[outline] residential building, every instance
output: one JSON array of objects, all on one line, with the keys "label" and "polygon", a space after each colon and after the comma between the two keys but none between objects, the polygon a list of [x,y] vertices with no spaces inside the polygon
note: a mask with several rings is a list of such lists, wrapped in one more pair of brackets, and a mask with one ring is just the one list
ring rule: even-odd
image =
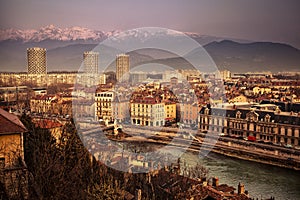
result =
[{"label": "residential building", "polygon": [[300,114],[291,112],[282,112],[278,107],[274,110],[260,109],[241,107],[239,108],[233,104],[224,108],[213,107],[215,108],[202,107],[199,117],[199,127],[200,131],[208,131],[216,133],[222,133],[226,135],[238,137],[245,137],[252,136],[256,138],[256,140],[282,145],[300,146],[300,140],[299,136],[300,130]]},{"label": "residential building", "polygon": [[231,72],[228,70],[223,70],[218,73],[220,73],[220,77],[222,80],[226,80],[231,78]]},{"label": "residential building", "polygon": [[144,72],[132,72],[134,73],[130,73],[130,79],[132,83],[140,83],[144,82],[147,78],[147,74]]},{"label": "residential building", "polygon": [[34,47],[32,48],[28,48],[27,51],[27,58],[28,66],[27,64],[28,74],[31,75],[45,75],[47,74],[46,57],[46,49],[44,48]]},{"label": "residential building", "polygon": [[92,99],[76,99],[72,101],[72,115],[78,120],[88,120],[90,121],[95,119],[95,101]]},{"label": "residential building", "polygon": [[177,105],[177,121],[181,122],[182,123],[193,125],[196,125],[197,123],[198,114],[200,110],[200,108],[196,102],[192,103],[192,102],[182,102],[178,104]]},{"label": "residential building", "polygon": [[199,70],[195,69],[180,69],[175,71],[179,74],[182,74],[176,78],[187,80],[188,78],[188,77],[192,76],[196,76],[201,77],[201,72]]},{"label": "residential building", "polygon": [[4,188],[9,197],[13,199],[18,199],[22,196],[26,197],[28,195],[27,186],[27,175],[26,166],[24,160],[24,133],[28,131],[26,128],[18,118],[18,117],[12,114],[7,112],[0,108],[0,183]]},{"label": "residential building", "polygon": [[31,112],[42,113],[46,113],[50,114],[53,113],[54,107],[53,109],[52,103],[58,98],[54,95],[39,95],[35,97],[34,96],[31,100],[30,98],[30,106]]},{"label": "residential building", "polygon": [[32,113],[49,114],[61,115],[65,116],[67,115],[71,116],[72,114],[72,101],[71,96],[55,95],[38,95],[30,99],[30,110]]},{"label": "residential building", "polygon": [[257,87],[259,86],[253,88],[253,93],[256,94],[265,94],[273,92],[272,91],[272,89],[268,87]]},{"label": "residential building", "polygon": [[104,120],[113,121],[113,113],[112,102],[114,101],[115,97],[115,93],[112,91],[106,91],[104,92],[96,92],[95,97],[95,114],[96,120]]},{"label": "residential building", "polygon": [[232,103],[237,102],[248,102],[248,99],[245,95],[241,94],[240,95],[233,97],[228,101],[230,102],[234,102]]},{"label": "residential building", "polygon": [[175,87],[178,83],[178,78],[176,77],[172,77],[171,79],[170,77],[170,82],[171,86]]},{"label": "residential building", "polygon": [[175,121],[176,119],[176,102],[173,102],[169,100],[165,100],[164,102],[163,100],[164,106],[165,120],[171,121]]},{"label": "residential building", "polygon": [[136,98],[131,101],[130,106],[131,119],[131,123],[135,125],[150,126],[164,126],[165,124],[165,114],[164,110],[165,104],[153,97],[139,97],[141,98]]},{"label": "residential building", "polygon": [[127,97],[115,95],[115,97],[112,102],[112,106],[113,120],[120,123],[130,120],[130,104],[128,99],[125,98]]},{"label": "residential building", "polygon": [[129,72],[130,68],[129,55],[123,54],[118,54],[116,58],[116,78],[118,82],[127,81],[129,80]]},{"label": "residential building", "polygon": [[86,52],[84,52],[83,57],[84,68],[84,72],[88,74],[98,74],[98,66],[99,58],[99,54],[98,52],[88,51]]}]

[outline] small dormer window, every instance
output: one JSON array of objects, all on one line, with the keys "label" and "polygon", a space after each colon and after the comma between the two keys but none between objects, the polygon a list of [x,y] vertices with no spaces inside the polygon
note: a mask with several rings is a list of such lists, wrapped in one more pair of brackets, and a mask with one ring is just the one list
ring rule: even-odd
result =
[{"label": "small dormer window", "polygon": [[209,113],[209,109],[207,108],[205,108],[204,113],[206,115],[210,114]]},{"label": "small dormer window", "polygon": [[281,111],[279,107],[277,105],[275,111],[276,114],[280,114]]},{"label": "small dormer window", "polygon": [[253,121],[257,122],[258,121],[258,117],[259,117],[258,113],[256,113],[254,109],[250,109],[252,110],[248,113],[247,113],[246,117],[248,121]]},{"label": "small dormer window", "polygon": [[241,112],[239,111],[237,111],[236,116],[237,119],[240,119],[241,117]]},{"label": "small dormer window", "polygon": [[265,122],[270,122],[271,117],[268,113],[265,117]]}]

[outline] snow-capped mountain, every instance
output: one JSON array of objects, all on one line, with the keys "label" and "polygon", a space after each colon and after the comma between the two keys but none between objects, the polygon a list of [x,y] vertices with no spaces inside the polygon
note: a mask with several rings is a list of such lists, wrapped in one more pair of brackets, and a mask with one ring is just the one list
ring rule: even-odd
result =
[{"label": "snow-capped mountain", "polygon": [[[243,71],[257,71],[263,67],[271,71],[277,71],[283,68],[293,70],[298,69],[300,64],[300,50],[284,44],[265,42],[254,42],[236,39],[203,35],[197,33],[185,32],[185,35],[179,32],[166,29],[155,29],[143,28],[124,31],[100,31],[79,27],[62,28],[50,25],[36,30],[20,30],[12,29],[0,30],[0,71],[26,71],[26,49],[32,47],[38,46],[47,49],[47,65],[49,71],[58,70],[78,70],[83,58],[83,52],[92,50],[105,39],[110,38],[108,42],[115,41],[121,41],[131,45],[136,43],[131,42],[142,41],[146,46],[148,42],[165,41],[167,45],[175,37],[175,41],[183,41],[181,37],[186,35],[192,38],[205,48],[209,54],[218,66],[226,66],[229,70],[237,72]],[[152,58],[157,61],[152,63],[160,63],[177,68],[185,65],[175,54],[147,48],[138,51],[131,55],[131,63],[135,63]],[[107,56],[117,52],[105,43],[106,48],[101,53],[100,60],[104,61]],[[111,46],[114,48],[118,46]]]},{"label": "snow-capped mountain", "polygon": [[97,41],[102,40],[114,34],[118,33],[118,31],[112,31],[108,32],[98,31],[86,28],[76,26],[68,28],[60,28],[53,25],[49,25],[41,28],[37,30],[30,29],[26,30],[8,29],[0,30],[0,41],[7,40],[20,40],[24,42],[39,42],[47,39],[54,40],[66,41],[83,40],[93,40]]},{"label": "snow-capped mountain", "polygon": [[[24,30],[12,29],[0,29],[0,41],[9,40],[16,40],[24,42],[40,42],[44,40],[70,41],[83,40],[90,40],[98,42],[103,40],[111,36],[126,34],[126,36],[137,37],[143,40],[153,36],[153,32],[149,32],[149,29],[135,29],[123,32],[118,30],[109,31],[105,32],[77,26],[66,28],[62,28],[52,25],[48,25],[37,30],[31,29]],[[197,33],[185,32],[185,34],[197,40],[199,43],[203,45],[213,41],[219,41],[225,38],[220,38],[211,36],[201,35]],[[162,30],[161,35],[165,35],[172,34],[174,37],[175,31],[171,31],[163,32]],[[178,32],[178,37],[183,34]],[[155,32],[156,36],[161,33]]]}]

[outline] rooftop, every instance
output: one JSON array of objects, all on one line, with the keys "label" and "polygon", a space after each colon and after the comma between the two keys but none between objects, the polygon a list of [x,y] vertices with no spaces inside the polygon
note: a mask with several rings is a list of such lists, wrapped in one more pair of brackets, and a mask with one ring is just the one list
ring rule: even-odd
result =
[{"label": "rooftop", "polygon": [[18,133],[26,132],[27,130],[25,126],[23,124],[19,119],[18,117],[13,114],[10,113],[0,108],[0,134]]},{"label": "rooftop", "polygon": [[42,120],[38,120],[34,121],[35,126],[43,129],[48,129],[61,127],[64,126],[60,123],[54,120],[44,119],[40,119]]}]

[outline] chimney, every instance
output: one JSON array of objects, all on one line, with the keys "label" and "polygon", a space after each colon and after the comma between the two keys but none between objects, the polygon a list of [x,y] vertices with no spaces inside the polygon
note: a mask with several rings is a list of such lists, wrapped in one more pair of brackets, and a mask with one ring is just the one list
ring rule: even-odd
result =
[{"label": "chimney", "polygon": [[217,186],[219,185],[219,181],[218,177],[214,177],[213,180],[212,186],[218,187]]},{"label": "chimney", "polygon": [[239,183],[238,186],[238,194],[244,194],[245,193],[245,189],[244,184]]},{"label": "chimney", "polygon": [[168,165],[165,161],[164,165],[164,169],[165,171],[169,171],[168,166]]},{"label": "chimney", "polygon": [[151,183],[151,174],[149,173],[146,174],[147,178],[147,182],[150,183]]},{"label": "chimney", "polygon": [[135,192],[135,200],[142,200],[142,193],[141,189],[136,189]]}]

